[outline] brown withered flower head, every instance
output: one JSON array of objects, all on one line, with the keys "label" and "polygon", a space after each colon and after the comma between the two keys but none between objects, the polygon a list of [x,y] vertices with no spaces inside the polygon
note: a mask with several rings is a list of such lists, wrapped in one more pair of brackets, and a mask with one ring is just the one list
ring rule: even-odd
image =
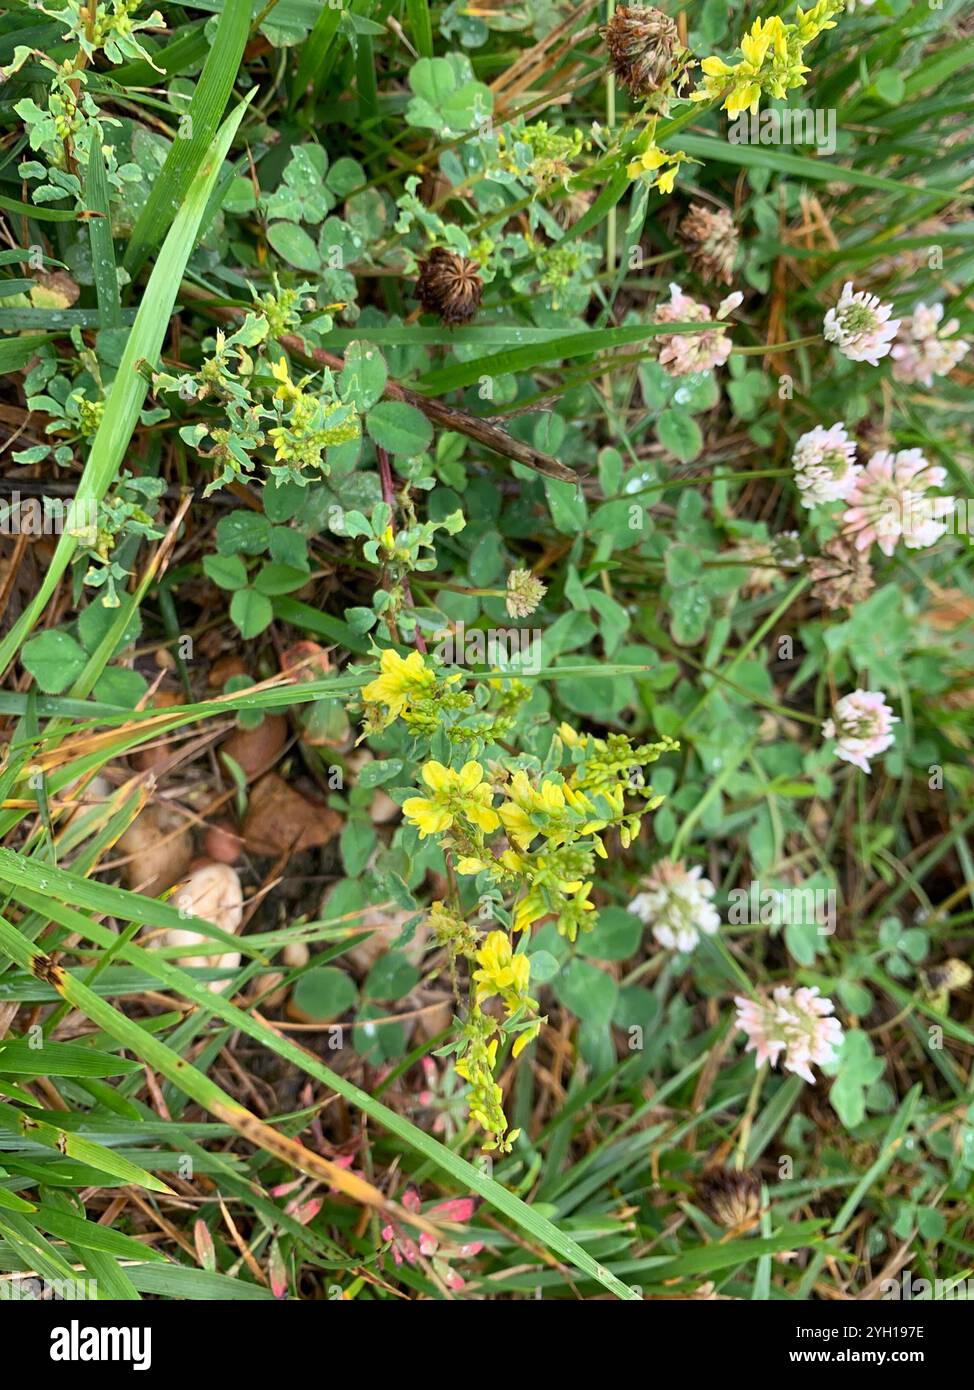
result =
[{"label": "brown withered flower head", "polygon": [[696,1196],[701,1205],[705,1207],[722,1226],[733,1227],[749,1223],[757,1219],[760,1209],[760,1183],[755,1174],[749,1171],[716,1167],[704,1172],[696,1182]]},{"label": "brown withered flower head", "polygon": [[617,8],[609,22],[602,31],[609,51],[612,70],[620,84],[635,98],[645,97],[670,85],[672,79],[683,65],[682,52],[676,22],[653,7],[637,5],[623,6]]},{"label": "brown withered flower head", "polygon": [[824,544],[822,554],[809,559],[809,572],[812,582],[811,594],[821,602],[826,609],[833,610],[843,607],[851,609],[866,598],[875,585],[867,552],[858,550],[854,544],[843,538],[837,537]]},{"label": "brown withered flower head", "polygon": [[419,274],[416,286],[416,295],[425,311],[436,314],[445,325],[458,325],[467,323],[474,317],[481,303],[483,285],[476,262],[444,247],[434,247],[426,258],[419,263]]},{"label": "brown withered flower head", "polygon": [[693,203],[678,228],[678,236],[694,270],[700,278],[730,284],[733,278],[733,269],[738,249],[738,237],[732,214],[725,209],[712,209]]}]

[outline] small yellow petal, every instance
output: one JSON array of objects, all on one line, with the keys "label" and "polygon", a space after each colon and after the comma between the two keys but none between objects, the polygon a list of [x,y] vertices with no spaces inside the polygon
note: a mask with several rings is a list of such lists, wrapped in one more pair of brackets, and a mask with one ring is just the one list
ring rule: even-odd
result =
[{"label": "small yellow petal", "polygon": [[454,779],[451,770],[436,760],[431,760],[425,764],[422,770],[422,777],[427,786],[434,792],[441,792],[446,790]]}]

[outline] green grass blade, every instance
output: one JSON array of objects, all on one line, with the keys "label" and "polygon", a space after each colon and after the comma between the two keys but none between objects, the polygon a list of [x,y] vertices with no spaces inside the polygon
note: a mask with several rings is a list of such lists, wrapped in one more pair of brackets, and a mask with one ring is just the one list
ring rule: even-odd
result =
[{"label": "green grass blade", "polygon": [[89,220],[89,232],[96,292],[103,327],[117,327],[121,321],[121,308],[109,205],[109,194],[104,157],[98,141],[93,140],[89,160],[86,188],[87,209],[98,214]]},{"label": "green grass blade", "polygon": [[189,138],[178,138],[174,141],[133,230],[124,261],[125,267],[133,278],[167,231],[174,214],[184,201],[211,146],[234,84],[249,31],[251,14],[249,0],[226,0],[213,41],[186,117]]},{"label": "green grass blade", "polygon": [[[177,967],[156,959],[154,954],[129,942],[119,952],[129,963],[148,966],[176,991],[217,1015],[328,1086],[449,1175],[462,1188],[476,1193],[533,1238],[621,1299],[632,1301],[641,1297],[585,1251],[577,1242],[491,1177],[361,1089],[324,1066],[316,1058],[220,996],[210,992]],[[111,1035],[141,1054],[187,1093],[225,1120],[226,1115],[212,1110],[204,1096],[222,1092],[167,1048],[149,1037],[97,997],[70,979],[63,994]],[[116,943],[114,935],[70,907],[48,900],[49,915],[107,949]],[[30,969],[30,959],[38,953],[0,917],[0,945],[20,964]],[[23,902],[32,907],[43,906],[42,896],[29,891],[22,893]]]}]

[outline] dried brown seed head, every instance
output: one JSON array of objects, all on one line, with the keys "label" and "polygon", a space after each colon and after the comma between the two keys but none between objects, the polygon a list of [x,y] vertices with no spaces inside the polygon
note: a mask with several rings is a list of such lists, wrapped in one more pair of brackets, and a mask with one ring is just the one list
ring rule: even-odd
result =
[{"label": "dried brown seed head", "polygon": [[809,559],[809,572],[812,582],[811,594],[821,602],[825,608],[832,610],[842,607],[851,608],[865,599],[875,584],[867,552],[858,550],[850,541],[837,537],[825,543],[822,554]]},{"label": "dried brown seed head", "polygon": [[699,204],[693,204],[678,228],[679,238],[690,259],[694,271],[704,280],[715,280],[730,285],[739,243],[733,217],[727,209],[711,209]]},{"label": "dried brown seed head", "polygon": [[748,1170],[738,1170],[719,1167],[705,1172],[696,1182],[696,1194],[699,1202],[708,1209],[720,1224],[730,1227],[747,1224],[757,1219],[760,1209],[760,1184],[756,1175]]},{"label": "dried brown seed head", "polygon": [[483,287],[477,263],[443,247],[435,247],[419,266],[416,294],[424,310],[438,316],[445,325],[458,325],[469,322],[475,315],[480,305]]},{"label": "dried brown seed head", "polygon": [[644,97],[668,86],[682,68],[681,49],[676,22],[652,6],[618,6],[603,32],[615,76],[634,98]]}]

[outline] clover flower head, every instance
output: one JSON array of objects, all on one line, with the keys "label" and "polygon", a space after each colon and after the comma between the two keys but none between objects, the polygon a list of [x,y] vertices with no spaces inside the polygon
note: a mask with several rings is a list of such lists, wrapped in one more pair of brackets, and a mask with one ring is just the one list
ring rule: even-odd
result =
[{"label": "clover flower head", "polygon": [[890,556],[901,539],[908,549],[927,548],[936,542],[947,530],[944,518],[951,512],[954,498],[928,496],[929,489],[941,487],[946,479],[946,470],[938,465],[931,465],[918,448],[895,452],[881,450],[873,455],[866,466],[857,473],[847,499],[848,506],[843,515],[843,534],[854,539],[857,548],[864,550],[876,542],[885,555]]},{"label": "clover flower head", "polygon": [[834,708],[832,717],[823,724],[823,734],[828,739],[837,739],[836,755],[868,774],[871,770],[870,760],[887,750],[894,742],[893,725],[899,721],[885,701],[884,691],[857,690],[839,699]]},{"label": "clover flower head", "polygon": [[[730,355],[732,342],[723,329],[712,327],[696,333],[663,335],[659,338],[660,350],[658,360],[669,374],[676,376],[705,371],[724,364]],[[657,306],[655,316],[657,322],[670,323],[688,322],[706,324],[712,323],[711,309],[690,297],[676,283],[670,283],[670,301]],[[740,305],[744,296],[738,291],[723,300],[717,310],[717,319],[722,319]]]},{"label": "clover flower head", "polygon": [[817,987],[805,987],[794,990],[786,986],[779,986],[773,992],[772,998],[756,1000],[741,996],[734,997],[737,1006],[736,1025],[749,1036],[745,1052],[755,1052],[755,1064],[759,1067],[767,1060],[773,1068],[782,1056],[784,1069],[797,1074],[810,1083],[816,1081],[810,1066],[827,1064],[833,1060],[842,1044],[843,1032],[840,1023],[833,1017],[834,1005],[831,1000],[821,997]]},{"label": "clover flower head", "polygon": [[854,292],[852,282],[846,282],[837,305],[826,313],[824,323],[824,335],[827,341],[834,343],[845,356],[854,361],[864,361],[876,366],[881,358],[890,353],[892,343],[901,322],[891,318],[892,305],[882,303],[878,297],[865,291]]},{"label": "clover flower head", "polygon": [[819,426],[800,436],[796,444],[792,459],[796,484],[800,492],[802,505],[809,508],[844,499],[848,496],[861,469],[855,462],[856,444],[848,435],[844,424],[838,422],[827,429]]},{"label": "clover flower head", "polygon": [[654,938],[664,947],[671,950],[690,952],[698,945],[701,934],[713,935],[720,926],[720,916],[711,901],[716,888],[709,879],[702,877],[702,868],[698,865],[688,870],[683,862],[665,858],[657,863],[643,881],[642,890],[630,903],[628,910],[652,927]]},{"label": "clover flower head", "polygon": [[514,569],[509,573],[507,581],[506,608],[510,618],[525,618],[534,613],[540,604],[546,592],[546,585],[526,569]]},{"label": "clover flower head", "polygon": [[727,1227],[741,1226],[755,1221],[760,1213],[761,1197],[760,1181],[753,1171],[719,1167],[704,1172],[695,1184],[695,1191],[698,1201],[708,1208],[718,1222]]},{"label": "clover flower head", "polygon": [[741,592],[746,597],[754,597],[771,591],[780,578],[781,570],[796,568],[804,562],[800,538],[796,531],[779,532],[774,538],[766,539],[759,535],[746,536],[739,539],[729,554],[737,562],[750,564]]},{"label": "clover flower head", "polygon": [[935,377],[946,376],[970,350],[970,342],[953,336],[960,325],[956,317],[943,324],[944,305],[928,306],[921,302],[916,305],[912,315],[901,322],[899,335],[891,350],[893,378],[908,384],[918,383],[931,388]]}]

